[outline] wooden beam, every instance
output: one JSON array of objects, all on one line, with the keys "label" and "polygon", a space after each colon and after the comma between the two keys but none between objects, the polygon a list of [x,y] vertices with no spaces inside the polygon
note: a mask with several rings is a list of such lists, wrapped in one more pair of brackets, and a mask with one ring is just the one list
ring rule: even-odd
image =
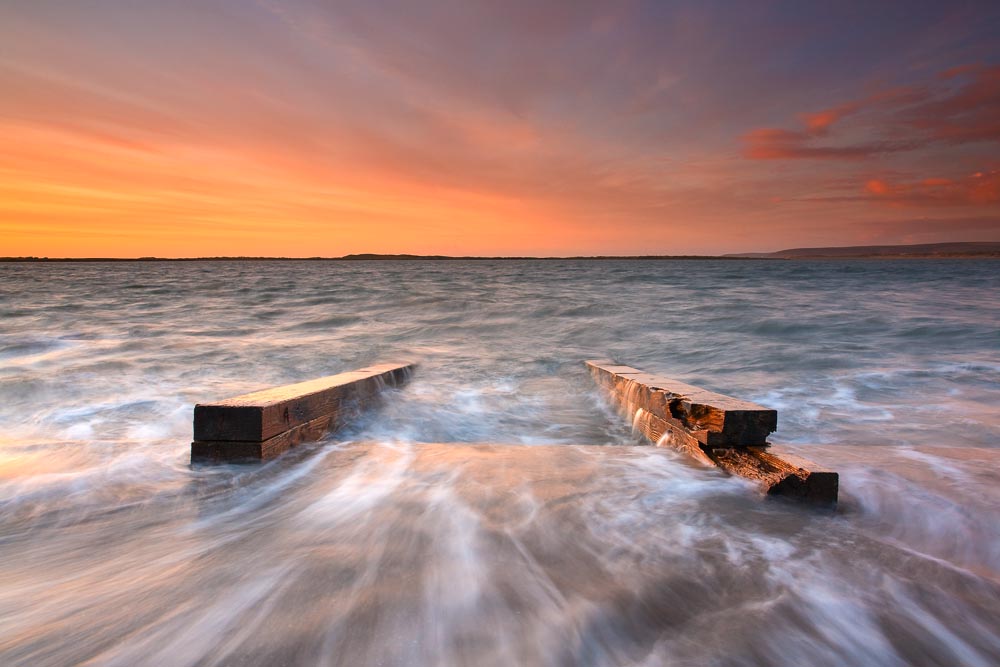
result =
[{"label": "wooden beam", "polygon": [[213,403],[196,405],[194,411],[194,439],[191,450],[192,462],[259,461],[270,459],[301,442],[317,439],[328,431],[336,429],[378,395],[383,388],[400,386],[406,382],[415,366],[409,363],[386,363],[328,377],[262,390]]},{"label": "wooden beam", "polygon": [[836,503],[839,483],[838,474],[768,444],[765,438],[777,428],[777,414],[775,410],[609,361],[598,360],[585,362],[598,385],[608,391],[614,403],[628,414],[635,428],[654,444],[676,448],[703,462],[716,465],[730,473],[755,480],[768,495],[779,495],[828,504]]},{"label": "wooden beam", "polygon": [[269,460],[276,457],[288,449],[298,444],[317,440],[330,431],[336,428],[335,416],[327,415],[292,428],[261,442],[249,441],[193,441],[191,445],[191,461],[197,463],[256,462]]},{"label": "wooden beam", "polygon": [[762,447],[712,448],[707,455],[721,468],[731,474],[755,480],[768,495],[791,497],[821,504],[833,504],[837,502],[839,487],[839,474],[813,462],[794,455],[782,448],[774,445]]},{"label": "wooden beam", "polygon": [[710,446],[740,446],[765,444],[767,436],[777,428],[777,411],[753,403],[713,392],[678,381],[607,361],[586,361],[596,381],[628,403],[641,408],[670,423],[676,424],[687,431],[701,443]]},{"label": "wooden beam", "polygon": [[683,452],[706,465],[715,465],[715,461],[701,448],[701,444],[697,439],[684,429],[641,408],[637,408],[634,413],[632,420],[633,428],[638,431],[650,441],[658,446],[668,446]]}]

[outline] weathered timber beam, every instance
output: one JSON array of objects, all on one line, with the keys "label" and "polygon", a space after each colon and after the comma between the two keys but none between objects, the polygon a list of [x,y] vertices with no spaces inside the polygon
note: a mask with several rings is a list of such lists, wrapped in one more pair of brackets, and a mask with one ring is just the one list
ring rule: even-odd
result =
[{"label": "weathered timber beam", "polygon": [[709,458],[728,473],[755,480],[768,495],[791,497],[821,504],[833,504],[837,502],[839,487],[839,473],[824,468],[815,463],[792,454],[781,447],[769,445],[765,447],[712,448],[708,453]]},{"label": "weathered timber beam", "polygon": [[267,389],[208,404],[197,404],[194,410],[194,438],[191,449],[192,462],[259,461],[273,458],[296,444],[317,439],[325,433],[342,425],[352,414],[375,398],[383,388],[400,386],[407,381],[414,367],[411,363],[386,363],[304,382]]},{"label": "weathered timber beam", "polygon": [[729,473],[755,480],[768,495],[781,495],[822,503],[837,503],[839,475],[766,443],[767,436],[776,429],[777,412],[753,403],[716,393],[609,361],[586,361],[597,384],[608,391],[613,401],[632,418],[634,427],[653,443],[678,449],[705,463],[715,464]]},{"label": "weathered timber beam", "polygon": [[716,393],[675,380],[652,374],[608,361],[586,361],[587,365],[598,384],[610,390],[622,401],[643,409],[668,422],[680,426],[704,445],[724,447],[731,446],[762,445],[777,426],[777,411],[757,404]]},{"label": "weathered timber beam", "polygon": [[643,409],[639,408],[635,410],[632,420],[633,428],[637,430],[650,441],[658,446],[668,446],[683,452],[706,465],[715,465],[715,461],[703,450],[700,442],[686,430]]}]

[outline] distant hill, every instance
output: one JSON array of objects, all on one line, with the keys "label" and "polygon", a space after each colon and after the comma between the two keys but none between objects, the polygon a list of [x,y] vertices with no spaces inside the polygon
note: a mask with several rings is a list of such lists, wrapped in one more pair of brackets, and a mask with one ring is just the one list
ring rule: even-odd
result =
[{"label": "distant hill", "polygon": [[515,256],[461,256],[365,253],[347,255],[340,257],[310,257],[306,258],[233,256],[176,258],[141,257],[137,258],[64,258],[32,257],[0,257],[0,263],[15,262],[182,262],[203,261],[226,262],[293,261],[367,261],[390,260],[396,261],[445,260],[545,260],[553,261],[580,260],[598,261],[607,260],[764,260],[879,257],[884,258],[933,258],[969,258],[1000,257],[1000,241],[994,242],[971,242],[907,245],[864,246],[789,249],[768,253],[745,253],[722,255],[660,255],[547,257]]},{"label": "distant hill", "polygon": [[969,258],[1000,257],[1000,241],[988,242],[962,242],[904,245],[886,245],[802,248],[789,249],[768,253],[745,253],[725,255],[725,257],[768,259],[857,258]]},{"label": "distant hill", "polygon": [[39,263],[43,262],[66,263],[107,262],[190,262],[201,261],[224,262],[299,261],[379,261],[384,260],[399,261],[454,260],[466,261],[473,260],[537,260],[554,261],[577,260],[714,260],[767,259],[754,257],[695,255],[664,255],[544,257],[532,256],[460,256],[364,253],[347,255],[340,257],[266,257],[232,256],[174,258],[147,257],[131,258],[55,258],[30,256],[18,257],[0,257],[0,263]]}]

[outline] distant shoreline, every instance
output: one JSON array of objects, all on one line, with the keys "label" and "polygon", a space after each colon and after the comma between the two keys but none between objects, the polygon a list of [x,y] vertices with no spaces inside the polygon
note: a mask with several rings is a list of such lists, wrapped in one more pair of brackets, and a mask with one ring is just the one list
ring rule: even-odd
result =
[{"label": "distant shoreline", "polygon": [[971,259],[1000,258],[1000,242],[958,242],[950,243],[884,246],[861,246],[790,249],[767,253],[743,253],[720,255],[608,255],[586,256],[464,256],[364,253],[333,257],[289,257],[231,256],[176,258],[150,257],[124,258],[96,257],[88,258],[0,257],[2,263],[22,262],[27,263],[46,262],[69,263],[92,262],[191,262],[204,261],[227,262],[276,261],[522,261],[531,260],[554,261],[664,260],[702,261],[707,260],[801,260],[874,259]]},{"label": "distant shoreline", "polygon": [[363,261],[564,261],[653,260],[748,260],[752,261],[782,259],[766,257],[739,257],[688,255],[668,256],[463,256],[412,255],[351,255],[340,257],[273,257],[237,256],[174,258],[146,257],[132,258],[59,258],[37,257],[0,257],[0,263],[77,263],[122,262],[197,262],[202,261],[225,262],[285,261],[311,262],[322,261],[350,262]]},{"label": "distant shoreline", "polygon": [[385,256],[360,258],[336,257],[311,257],[307,258],[285,257],[220,257],[164,258],[149,257],[135,258],[72,258],[0,257],[0,264],[31,263],[53,263],[62,264],[85,263],[157,263],[161,262],[178,263],[207,262],[353,262],[376,261],[410,261],[415,262],[438,261],[668,261],[737,261],[741,262],[776,261],[828,261],[851,260],[909,260],[1000,259],[1000,253],[971,254],[902,255],[867,255],[780,257],[698,256],[590,256],[568,257],[448,257],[426,256],[405,257]]},{"label": "distant shoreline", "polygon": [[147,257],[133,258],[65,258],[31,257],[0,257],[0,263],[8,264],[19,263],[117,263],[198,262],[349,262],[372,261],[578,261],[797,261],[864,260],[923,260],[946,259],[1000,259],[1000,253],[965,253],[960,254],[910,255],[862,255],[782,257],[700,256],[580,256],[560,257],[508,256],[491,257],[469,256],[387,256],[365,257],[211,257],[173,258]]},{"label": "distant shoreline", "polygon": [[1000,257],[1000,241],[977,241],[973,242],[947,242],[923,244],[908,244],[792,248],[769,253],[739,253],[726,255],[732,257],[791,259],[915,259],[939,258],[954,259],[991,258]]}]

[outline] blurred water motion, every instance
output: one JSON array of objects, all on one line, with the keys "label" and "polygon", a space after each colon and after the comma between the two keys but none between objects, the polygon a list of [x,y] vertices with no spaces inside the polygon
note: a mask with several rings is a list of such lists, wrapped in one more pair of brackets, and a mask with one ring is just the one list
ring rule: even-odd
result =
[{"label": "blurred water motion", "polygon": [[[997,447],[1000,430],[1000,275],[994,262],[617,262],[227,263],[0,266],[0,643],[2,665],[844,665],[996,665],[1000,659],[1000,458]],[[779,409],[779,440],[842,472],[842,504],[836,514],[759,500],[752,486],[658,448],[638,446],[625,421],[605,406],[580,361],[606,355]],[[412,357],[422,365],[410,386],[388,395],[382,412],[267,465],[191,469],[187,464],[192,403],[354,368],[387,358]]]}]

